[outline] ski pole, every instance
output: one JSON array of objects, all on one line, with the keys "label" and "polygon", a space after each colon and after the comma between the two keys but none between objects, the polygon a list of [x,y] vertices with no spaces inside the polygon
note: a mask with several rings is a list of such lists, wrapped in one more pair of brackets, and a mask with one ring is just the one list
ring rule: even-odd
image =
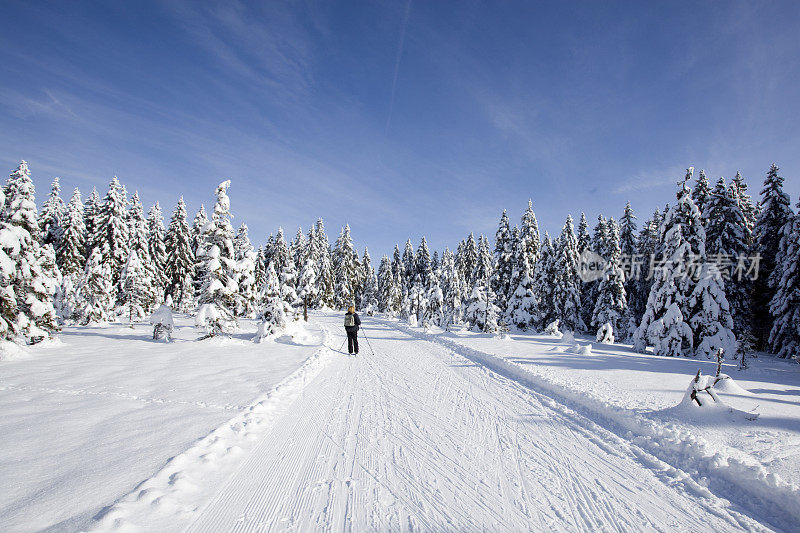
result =
[{"label": "ski pole", "polygon": [[347,339],[347,337],[346,336],[344,340],[343,338],[343,341],[341,345],[339,350],[337,351],[341,352],[343,349],[345,343]]},{"label": "ski pole", "polygon": [[365,339],[366,340],[372,355],[375,356],[374,351],[371,346],[371,344],[368,338],[365,333],[363,335]]}]

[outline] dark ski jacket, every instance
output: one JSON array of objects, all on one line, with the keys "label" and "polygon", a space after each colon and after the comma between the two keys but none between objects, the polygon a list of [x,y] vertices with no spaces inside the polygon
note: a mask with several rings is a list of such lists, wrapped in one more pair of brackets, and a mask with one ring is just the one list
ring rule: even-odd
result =
[{"label": "dark ski jacket", "polygon": [[[359,329],[360,324],[361,326],[361,321],[359,316],[357,313],[353,313],[355,326],[345,326],[345,328],[347,332],[357,332]],[[345,316],[351,314],[347,312]]]}]

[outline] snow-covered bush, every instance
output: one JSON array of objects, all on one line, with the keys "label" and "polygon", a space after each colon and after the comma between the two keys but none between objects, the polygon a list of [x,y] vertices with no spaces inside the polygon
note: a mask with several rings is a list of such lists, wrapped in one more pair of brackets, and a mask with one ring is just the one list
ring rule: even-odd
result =
[{"label": "snow-covered bush", "polygon": [[267,300],[258,329],[257,334],[252,340],[257,343],[265,339],[277,336],[285,331],[289,323],[293,318],[293,309],[280,297],[273,297]]},{"label": "snow-covered bush", "polygon": [[612,325],[608,322],[606,322],[598,329],[596,337],[596,342],[604,344],[614,344],[615,340],[613,329]]},{"label": "snow-covered bush", "polygon": [[555,319],[545,327],[544,334],[550,336],[557,337],[561,335],[559,328],[559,319]]},{"label": "snow-covered bush", "polygon": [[171,339],[173,330],[174,330],[174,323],[171,309],[167,305],[161,304],[150,317],[150,324],[154,326],[153,335],[153,340],[165,339],[168,343]]}]

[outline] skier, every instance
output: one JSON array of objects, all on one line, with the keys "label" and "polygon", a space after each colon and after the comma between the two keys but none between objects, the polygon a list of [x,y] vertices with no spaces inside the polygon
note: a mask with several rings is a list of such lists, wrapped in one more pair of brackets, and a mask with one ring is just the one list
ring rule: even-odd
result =
[{"label": "skier", "polygon": [[345,316],[344,325],[347,335],[349,355],[354,353],[357,355],[359,350],[357,334],[361,323],[360,317],[355,311],[355,306],[350,306]]}]

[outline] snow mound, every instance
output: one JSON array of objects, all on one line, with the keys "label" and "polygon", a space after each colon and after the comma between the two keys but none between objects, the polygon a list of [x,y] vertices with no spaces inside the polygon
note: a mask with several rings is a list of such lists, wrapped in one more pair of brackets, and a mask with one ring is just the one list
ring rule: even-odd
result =
[{"label": "snow mound", "polygon": [[574,344],[575,340],[573,332],[569,331],[565,331],[561,336],[561,342],[565,344]]},{"label": "snow mound", "polygon": [[149,322],[152,326],[158,324],[172,329],[174,326],[172,311],[168,306],[163,304],[156,309],[151,316]]},{"label": "snow mound", "polygon": [[28,351],[23,347],[13,342],[4,340],[0,340],[0,361],[5,361],[24,358],[29,355]]}]

